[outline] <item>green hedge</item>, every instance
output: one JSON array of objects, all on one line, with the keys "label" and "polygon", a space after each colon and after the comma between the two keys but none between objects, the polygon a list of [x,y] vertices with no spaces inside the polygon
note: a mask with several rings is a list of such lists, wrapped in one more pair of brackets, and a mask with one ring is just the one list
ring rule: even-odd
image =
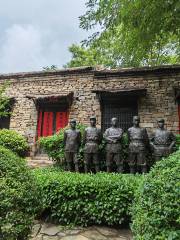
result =
[{"label": "green hedge", "polygon": [[177,134],[176,137],[176,148],[177,150],[180,146],[180,134]]},{"label": "green hedge", "polygon": [[179,150],[173,154],[166,159],[163,159],[155,165],[151,172],[147,175],[139,189],[137,193],[133,207],[132,213],[133,219],[132,229],[135,235],[134,239],[137,240],[171,240],[180,239],[180,150]]},{"label": "green hedge", "polygon": [[4,148],[5,147],[0,147],[0,239],[7,240],[26,239],[30,231],[35,212],[37,212],[39,204],[40,204],[39,199],[40,199],[34,179],[33,175],[27,167],[25,161],[13,153],[9,150]]},{"label": "green hedge", "polygon": [[0,146],[4,146],[4,147],[9,149],[15,153],[22,157],[25,156],[29,148],[28,144],[25,138],[21,135],[15,131],[13,130],[3,129],[1,130],[0,131]]},{"label": "green hedge", "polygon": [[115,225],[130,221],[130,208],[134,197],[134,193],[143,176],[135,176],[131,175],[99,173],[95,175],[91,174],[82,174],[65,172],[61,172],[55,168],[50,169],[41,169],[33,170],[42,196],[43,206],[43,210],[42,215],[45,215],[51,221],[67,225],[69,224],[80,225],[84,226],[94,224],[100,224]]}]

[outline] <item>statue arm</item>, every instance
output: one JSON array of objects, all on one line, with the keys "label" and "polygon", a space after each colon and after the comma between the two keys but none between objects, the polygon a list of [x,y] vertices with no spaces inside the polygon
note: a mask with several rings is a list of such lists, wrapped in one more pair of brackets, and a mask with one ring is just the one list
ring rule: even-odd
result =
[{"label": "statue arm", "polygon": [[171,142],[170,147],[169,145],[170,150],[175,146],[176,142],[176,138],[174,134],[172,132],[170,138],[171,136]]},{"label": "statue arm", "polygon": [[101,130],[99,130],[98,137],[98,142],[101,143],[103,138]]},{"label": "statue arm", "polygon": [[116,143],[120,141],[122,137],[123,133],[123,131],[120,132],[116,135],[112,136],[112,138],[114,141]]},{"label": "statue arm", "polygon": [[150,142],[149,140],[151,148],[155,148],[154,141],[155,134],[153,134],[155,133],[151,134],[150,138]]},{"label": "statue arm", "polygon": [[146,128],[144,130],[144,135],[146,147],[149,148],[150,146],[148,134]]},{"label": "statue arm", "polygon": [[118,140],[122,137],[122,133],[119,133],[119,134],[111,136],[111,139]]},{"label": "statue arm", "polygon": [[106,130],[103,136],[106,142],[112,143],[113,141],[113,140],[110,136],[109,138],[108,130]]},{"label": "statue arm", "polygon": [[66,131],[64,132],[63,145],[65,146],[66,145],[67,135]]},{"label": "statue arm", "polygon": [[150,142],[152,142],[153,144],[155,135],[154,133],[152,134],[151,134],[150,138]]}]

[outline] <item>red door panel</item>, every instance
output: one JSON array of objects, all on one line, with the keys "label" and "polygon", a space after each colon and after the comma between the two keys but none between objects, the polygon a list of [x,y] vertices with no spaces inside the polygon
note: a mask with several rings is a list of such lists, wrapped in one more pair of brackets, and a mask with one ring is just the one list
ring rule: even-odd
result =
[{"label": "red door panel", "polygon": [[[68,112],[45,112],[39,111],[38,117],[37,128],[37,138],[42,137],[50,136],[54,134],[60,130],[60,129],[65,127],[68,123]],[[53,125],[54,123],[55,125],[55,126]]]},{"label": "red door panel", "polygon": [[57,133],[60,129],[65,127],[68,123],[68,113],[66,112],[57,112],[56,115],[56,131]]},{"label": "red door panel", "polygon": [[49,128],[49,112],[44,112],[43,123],[42,130],[43,128],[42,132],[42,136],[45,136],[43,137],[48,136]]}]

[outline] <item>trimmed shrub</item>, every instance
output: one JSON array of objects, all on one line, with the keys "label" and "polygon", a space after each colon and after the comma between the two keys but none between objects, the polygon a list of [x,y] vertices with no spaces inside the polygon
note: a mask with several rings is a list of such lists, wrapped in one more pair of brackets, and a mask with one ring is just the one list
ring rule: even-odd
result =
[{"label": "trimmed shrub", "polygon": [[157,163],[151,171],[145,178],[137,193],[133,207],[132,212],[132,216],[133,220],[132,229],[135,236],[134,239],[137,240],[171,240],[180,239],[180,150],[175,153]]},{"label": "trimmed shrub", "polygon": [[180,134],[177,134],[176,137],[176,148],[178,149],[180,146]]},{"label": "trimmed shrub", "polygon": [[22,159],[13,153],[9,150],[4,148],[5,147],[0,147],[0,239],[7,240],[17,240],[26,239],[30,231],[35,212],[37,212],[40,198],[35,183],[33,175],[27,167],[24,159]]},{"label": "trimmed shrub", "polygon": [[99,173],[95,175],[93,174],[84,174],[65,172],[61,172],[55,168],[48,169],[39,169],[33,170],[38,183],[42,198],[44,211],[43,209],[42,215],[46,215],[47,219],[56,223],[67,225],[71,224],[76,225],[81,225],[85,226],[93,224],[119,225],[124,222],[129,222],[130,218],[130,214],[129,210],[134,198],[134,193],[143,176],[135,176],[131,175]]},{"label": "trimmed shrub", "polygon": [[2,129],[1,131],[0,129],[0,146],[4,146],[4,147],[9,149],[15,153],[22,157],[25,156],[29,148],[28,144],[25,138],[21,135],[15,131],[13,130],[6,129]]}]

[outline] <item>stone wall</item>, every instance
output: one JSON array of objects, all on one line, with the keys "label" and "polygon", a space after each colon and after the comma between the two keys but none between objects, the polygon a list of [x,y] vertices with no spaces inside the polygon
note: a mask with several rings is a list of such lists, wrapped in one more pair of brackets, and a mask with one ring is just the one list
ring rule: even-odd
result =
[{"label": "stone wall", "polygon": [[70,112],[70,118],[75,118],[80,122],[86,124],[89,122],[89,115],[96,115],[99,127],[101,123],[101,117],[100,104],[96,93],[92,93],[93,90],[125,89],[128,88],[147,88],[147,96],[139,98],[138,103],[138,111],[141,118],[141,126],[146,127],[150,133],[156,126],[156,119],[159,117],[165,117],[167,128],[177,134],[179,126],[178,106],[175,100],[174,87],[180,87],[180,66],[177,68],[163,68],[159,70],[151,68],[133,71],[132,69],[108,71],[104,70],[97,70],[90,68],[72,69],[53,72],[37,72],[18,74],[0,75],[0,84],[7,80],[11,82],[10,86],[7,90],[7,95],[11,97],[15,97],[16,101],[11,118],[10,128],[16,130],[24,135],[28,136],[29,143],[33,144],[35,140],[37,121],[37,109],[32,99],[26,97],[30,95],[47,95],[45,94],[56,95],[67,94],[74,91],[73,101],[69,110]]},{"label": "stone wall", "polygon": [[120,88],[118,89],[135,88],[147,88],[147,93],[146,97],[140,97],[138,100],[138,112],[141,119],[141,126],[146,127],[150,133],[156,126],[156,122],[157,118],[164,118],[166,122],[166,128],[178,134],[179,128],[178,105],[175,101],[175,97],[174,88],[176,87],[180,87],[180,74],[174,75],[162,75],[160,76],[156,75],[134,76],[119,77],[115,76],[106,78],[95,79],[95,89],[113,89]]}]

